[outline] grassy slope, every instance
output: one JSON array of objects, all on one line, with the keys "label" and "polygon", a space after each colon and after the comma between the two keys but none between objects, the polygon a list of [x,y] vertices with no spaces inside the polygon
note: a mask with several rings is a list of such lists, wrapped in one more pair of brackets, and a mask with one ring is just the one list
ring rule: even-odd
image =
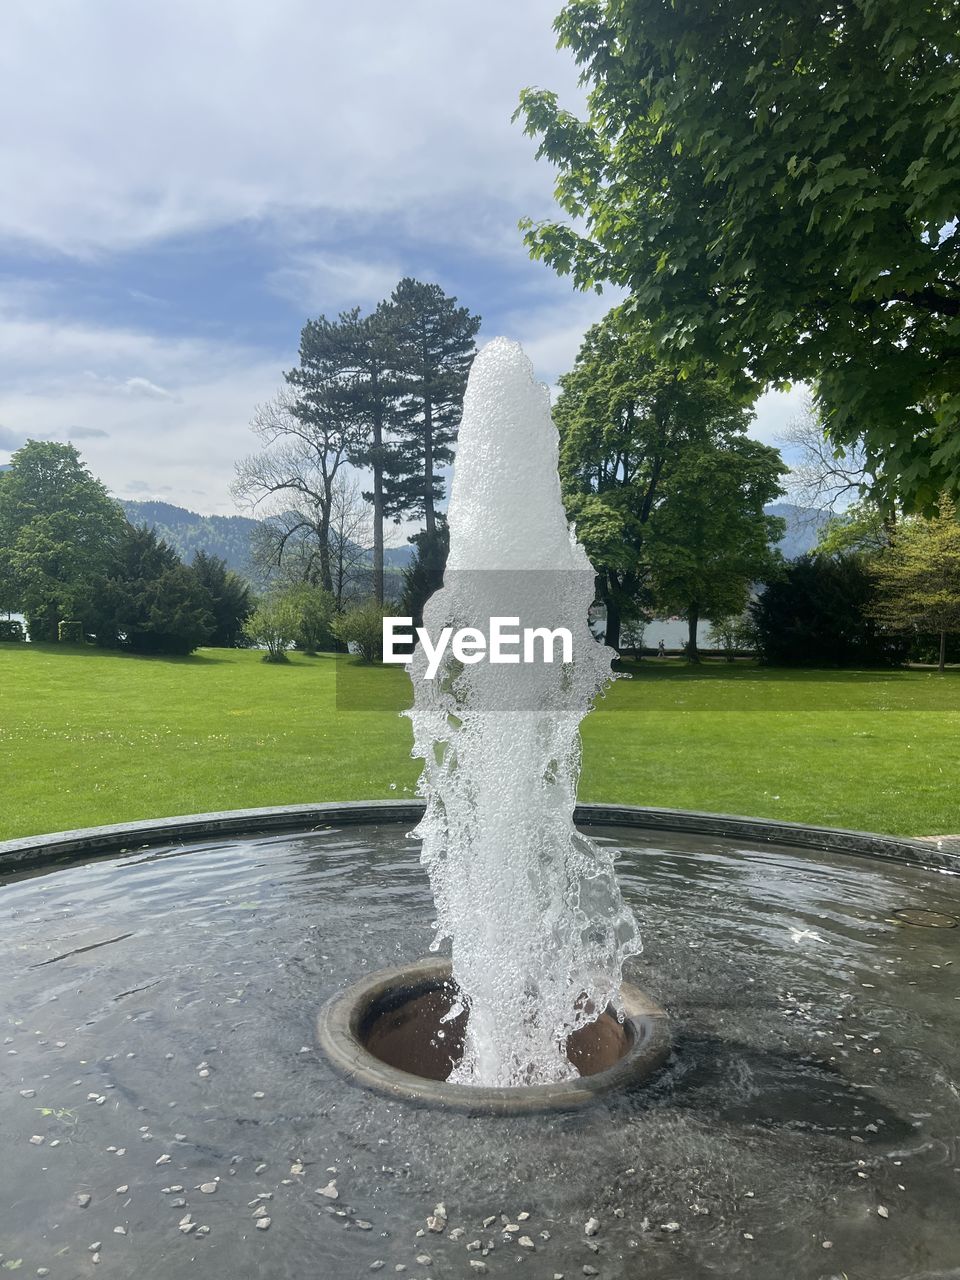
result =
[{"label": "grassy slope", "polygon": [[[286,667],[263,664],[254,652],[206,650],[190,659],[150,659],[81,650],[0,644],[0,839],[85,825],[226,808],[410,794],[418,767],[409,757],[410,727],[398,714],[410,696],[405,674],[397,668],[363,668],[330,656],[293,658]],[[725,811],[902,833],[960,831],[960,670],[939,678],[934,672],[796,672],[710,664],[693,671],[679,664],[648,661],[615,686],[585,723],[582,798]]]}]

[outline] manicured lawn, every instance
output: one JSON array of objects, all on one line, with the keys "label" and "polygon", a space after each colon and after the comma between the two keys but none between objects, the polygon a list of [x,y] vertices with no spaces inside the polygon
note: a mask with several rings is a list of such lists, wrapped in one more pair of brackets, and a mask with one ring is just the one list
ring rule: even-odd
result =
[{"label": "manicured lawn", "polygon": [[[344,658],[294,656],[286,666],[265,665],[256,652],[204,650],[190,659],[152,659],[57,647],[0,644],[0,839],[87,825],[226,808],[410,795],[415,789],[418,766],[409,756],[411,728],[399,714],[410,698],[406,675],[398,668],[363,668]],[[960,832],[960,671],[816,672],[762,670],[749,665],[706,664],[700,669],[651,660],[627,668],[634,678],[619,680],[584,725],[583,799],[705,809],[902,833]]]}]

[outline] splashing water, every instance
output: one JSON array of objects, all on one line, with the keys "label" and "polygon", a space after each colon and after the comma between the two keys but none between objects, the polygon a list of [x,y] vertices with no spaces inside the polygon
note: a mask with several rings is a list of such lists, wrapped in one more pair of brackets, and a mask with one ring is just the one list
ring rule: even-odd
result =
[{"label": "splashing water", "polygon": [[624,958],[641,950],[635,919],[621,899],[611,854],[576,831],[572,821],[580,762],[579,722],[610,677],[611,651],[595,642],[586,620],[594,594],[594,570],[564,516],[558,473],[558,437],[550,415],[549,397],[519,345],[500,338],[487,345],[474,360],[466,394],[449,509],[450,551],[443,587],[426,604],[423,623],[434,640],[443,626],[475,626],[486,635],[492,615],[518,619],[523,626],[567,627],[573,638],[573,663],[549,662],[464,665],[447,652],[435,679],[426,679],[427,659],[420,645],[407,665],[414,683],[414,755],[425,761],[420,787],[428,806],[418,831],[437,909],[435,950],[443,938],[451,938],[454,981],[469,1012],[464,1055],[450,1080],[478,1085],[513,1086],[560,1081],[578,1075],[565,1056],[565,1042],[571,1031],[595,1019],[610,1004],[617,1006]]}]

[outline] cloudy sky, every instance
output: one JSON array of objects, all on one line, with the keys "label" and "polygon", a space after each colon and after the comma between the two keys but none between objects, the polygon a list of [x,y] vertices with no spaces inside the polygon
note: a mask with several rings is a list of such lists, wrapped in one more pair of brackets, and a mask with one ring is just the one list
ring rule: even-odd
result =
[{"label": "cloudy sky", "polygon": [[[299,331],[307,317],[378,302],[404,274],[435,282],[483,317],[482,340],[502,332],[523,342],[541,378],[551,384],[571,364],[584,331],[615,299],[580,294],[524,253],[517,218],[551,214],[551,170],[534,159],[534,145],[510,119],[523,85],[555,88],[572,108],[581,100],[572,61],[555,50],[551,24],[560,0],[487,0],[481,7],[444,0],[366,0],[350,5],[327,0],[164,0],[163,4],[115,0],[9,0],[0,45],[0,172],[0,463],[29,436],[74,441],[96,474],[120,497],[157,497],[205,512],[233,512],[229,489],[235,461],[253,447],[248,424],[255,405],[273,395],[296,358]],[[764,397],[754,431],[770,440],[794,411],[796,398]]]}]

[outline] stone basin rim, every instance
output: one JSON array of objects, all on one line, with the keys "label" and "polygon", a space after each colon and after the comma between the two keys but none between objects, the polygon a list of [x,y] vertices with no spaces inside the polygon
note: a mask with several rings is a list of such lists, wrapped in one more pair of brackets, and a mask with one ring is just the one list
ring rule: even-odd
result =
[{"label": "stone basin rim", "polygon": [[437,988],[450,981],[451,960],[433,957],[369,974],[332,996],[320,1009],[316,1025],[318,1045],[332,1065],[351,1082],[384,1095],[429,1107],[481,1115],[503,1116],[576,1111],[593,1104],[607,1096],[636,1086],[655,1075],[666,1061],[672,1048],[667,1013],[645,992],[626,980],[620,988],[630,1046],[617,1063],[595,1074],[560,1083],[506,1088],[473,1086],[426,1078],[387,1064],[368,1051],[360,1040],[359,1027],[372,1004],[394,993],[411,996],[432,987]]},{"label": "stone basin rim", "polygon": [[[136,851],[142,848],[237,836],[315,830],[335,825],[387,822],[418,823],[425,808],[420,800],[383,800],[291,805],[212,812],[77,829],[0,842],[0,870],[61,859],[78,859]],[[591,827],[620,826],[649,831],[743,840],[757,845],[771,844],[835,854],[844,854],[904,863],[932,871],[960,874],[960,855],[921,839],[726,814],[648,806],[577,804],[574,821]]]}]

